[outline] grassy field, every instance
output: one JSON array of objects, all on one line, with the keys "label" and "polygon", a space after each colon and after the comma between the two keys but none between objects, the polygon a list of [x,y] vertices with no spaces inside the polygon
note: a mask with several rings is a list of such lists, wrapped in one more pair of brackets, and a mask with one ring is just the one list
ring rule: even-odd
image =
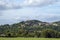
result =
[{"label": "grassy field", "polygon": [[0,40],[60,40],[60,38],[0,38]]}]

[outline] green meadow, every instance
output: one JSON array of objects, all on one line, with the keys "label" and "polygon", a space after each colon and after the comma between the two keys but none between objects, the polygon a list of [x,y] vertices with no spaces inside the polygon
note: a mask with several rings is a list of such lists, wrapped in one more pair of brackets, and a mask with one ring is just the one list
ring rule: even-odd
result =
[{"label": "green meadow", "polygon": [[19,38],[0,38],[0,40],[60,40],[60,38],[21,38],[17,37]]}]

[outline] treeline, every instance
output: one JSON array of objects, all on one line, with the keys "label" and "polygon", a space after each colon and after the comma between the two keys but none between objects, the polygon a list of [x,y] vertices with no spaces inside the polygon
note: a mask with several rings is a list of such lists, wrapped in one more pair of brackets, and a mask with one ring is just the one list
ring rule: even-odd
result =
[{"label": "treeline", "polygon": [[1,25],[0,26],[0,37],[35,37],[42,38],[40,37],[49,38],[60,38],[60,22],[56,22],[52,23],[43,22],[36,20],[27,20],[29,21],[24,21],[10,25],[9,24]]},{"label": "treeline", "polygon": [[60,32],[58,32],[54,30],[47,30],[37,31],[29,32],[31,31],[22,30],[17,33],[12,32],[14,33],[7,32],[5,35],[1,35],[0,37],[31,37],[44,38],[60,38]]}]

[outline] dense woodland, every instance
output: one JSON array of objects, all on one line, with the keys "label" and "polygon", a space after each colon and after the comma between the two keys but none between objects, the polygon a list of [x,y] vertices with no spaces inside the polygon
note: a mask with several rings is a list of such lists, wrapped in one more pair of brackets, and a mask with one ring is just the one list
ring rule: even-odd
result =
[{"label": "dense woodland", "polygon": [[44,22],[36,20],[26,20],[28,21],[24,21],[10,25],[9,24],[1,25],[0,26],[0,37],[35,37],[42,38],[40,37],[49,38],[60,38],[60,21],[51,23]]}]

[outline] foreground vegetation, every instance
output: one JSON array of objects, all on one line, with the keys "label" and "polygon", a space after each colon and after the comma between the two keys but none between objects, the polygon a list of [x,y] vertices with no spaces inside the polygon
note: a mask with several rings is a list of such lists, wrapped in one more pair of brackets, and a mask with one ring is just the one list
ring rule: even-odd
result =
[{"label": "foreground vegetation", "polygon": [[0,38],[0,40],[60,40],[60,37],[59,39],[55,38]]},{"label": "foreground vegetation", "polygon": [[10,25],[8,25],[10,24],[0,25],[0,37],[33,37],[34,39],[34,37],[38,38],[42,38],[40,37],[45,38],[60,38],[60,21],[58,22],[49,23],[36,20],[26,20],[28,21],[24,21]]}]

